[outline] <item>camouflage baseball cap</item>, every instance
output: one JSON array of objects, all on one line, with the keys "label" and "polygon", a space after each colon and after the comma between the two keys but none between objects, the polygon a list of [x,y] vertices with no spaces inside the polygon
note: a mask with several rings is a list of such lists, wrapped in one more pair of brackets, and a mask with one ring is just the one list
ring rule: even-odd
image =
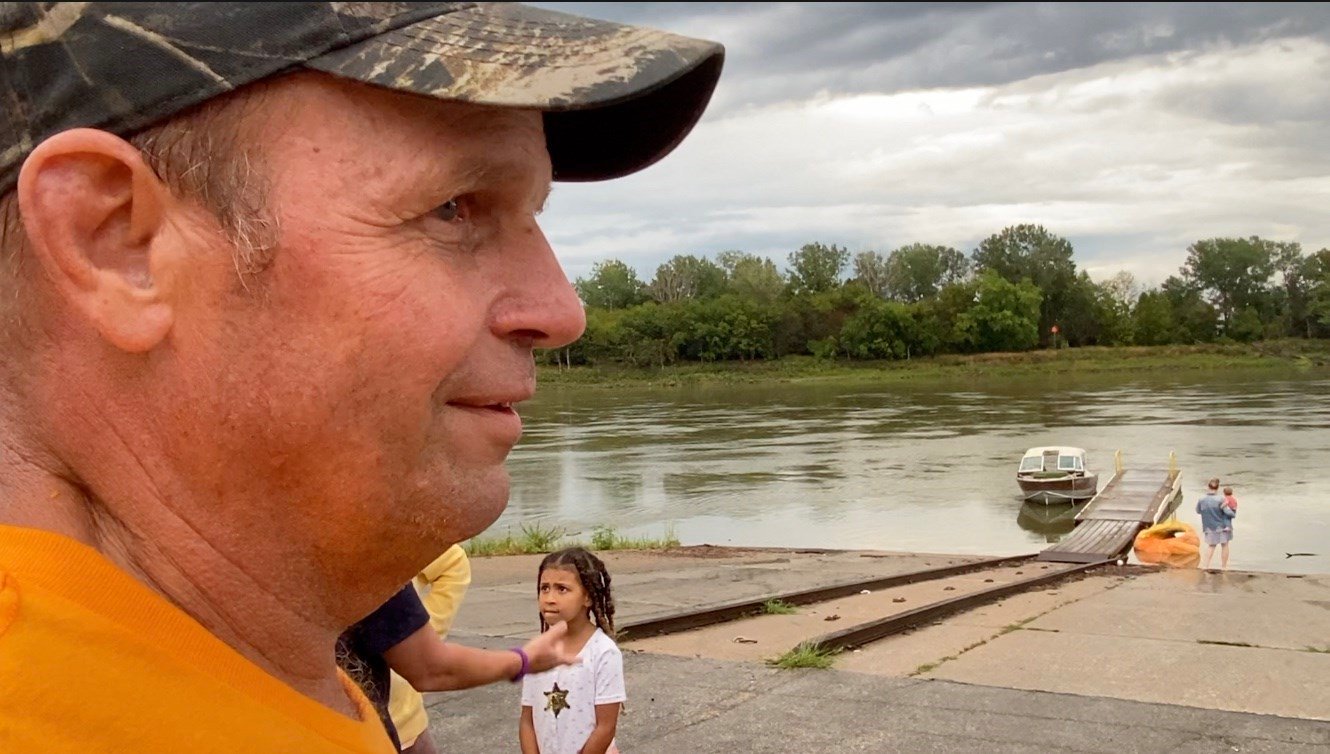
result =
[{"label": "camouflage baseball cap", "polygon": [[24,159],[44,138],[73,127],[94,127],[125,136],[223,93],[270,76],[306,68],[404,92],[480,104],[543,110],[556,181],[595,181],[622,176],[644,168],[669,153],[693,127],[708,102],[722,68],[723,47],[712,42],[507,3],[0,3],[0,192],[11,189]]}]

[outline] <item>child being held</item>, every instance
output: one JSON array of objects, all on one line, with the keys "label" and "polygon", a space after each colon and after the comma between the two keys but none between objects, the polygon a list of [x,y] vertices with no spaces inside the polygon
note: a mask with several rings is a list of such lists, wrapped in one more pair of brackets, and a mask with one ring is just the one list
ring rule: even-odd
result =
[{"label": "child being held", "polygon": [[1224,504],[1231,509],[1234,514],[1236,514],[1238,506],[1238,502],[1234,496],[1232,487],[1225,487],[1223,491],[1224,495]]},{"label": "child being held", "polygon": [[524,676],[519,736],[522,754],[618,754],[615,737],[621,706],[626,699],[621,653],[614,641],[614,604],[610,587],[611,579],[601,559],[582,548],[574,547],[550,554],[542,561],[538,573],[538,605],[542,632],[561,621],[567,621],[567,645],[578,652],[578,663]]}]

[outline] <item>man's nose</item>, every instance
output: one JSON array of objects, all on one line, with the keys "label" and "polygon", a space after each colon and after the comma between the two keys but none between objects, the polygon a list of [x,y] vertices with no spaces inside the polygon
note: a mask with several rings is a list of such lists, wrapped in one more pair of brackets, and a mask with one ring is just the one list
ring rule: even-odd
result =
[{"label": "man's nose", "polygon": [[504,260],[506,285],[503,296],[496,302],[492,320],[495,333],[501,337],[524,340],[534,348],[558,348],[575,341],[585,329],[585,312],[580,299],[569,282],[543,233],[533,220],[527,227],[517,233]]}]

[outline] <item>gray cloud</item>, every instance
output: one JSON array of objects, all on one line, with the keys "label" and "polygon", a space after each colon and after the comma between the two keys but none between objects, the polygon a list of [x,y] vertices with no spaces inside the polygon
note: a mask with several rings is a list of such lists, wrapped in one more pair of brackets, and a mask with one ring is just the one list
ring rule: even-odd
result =
[{"label": "gray cloud", "polygon": [[656,265],[679,253],[711,254],[732,247],[770,256],[782,265],[788,252],[813,240],[886,251],[912,241],[949,244],[966,251],[1006,225],[1034,221],[1073,240],[1080,265],[1100,277],[1124,268],[1153,283],[1176,271],[1190,242],[1210,236],[1258,234],[1321,249],[1330,238],[1330,128],[1330,8],[1324,5],[836,4],[549,4],[542,5],[721,40],[730,52],[716,104],[675,154],[645,172],[604,185],[559,186],[545,224],[571,276],[583,275],[602,258],[623,258],[649,278]]},{"label": "gray cloud", "polygon": [[974,3],[538,3],[544,7],[629,23],[638,23],[720,40],[728,46],[727,72],[717,98],[722,108],[803,98],[819,93],[850,94],[948,87],[992,86],[1127,58],[1300,36],[1330,37],[1330,5],[1315,3]]}]

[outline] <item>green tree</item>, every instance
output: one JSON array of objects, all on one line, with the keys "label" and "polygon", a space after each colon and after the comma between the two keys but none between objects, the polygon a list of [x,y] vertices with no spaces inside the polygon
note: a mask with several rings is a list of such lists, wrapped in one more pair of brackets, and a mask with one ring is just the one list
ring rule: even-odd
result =
[{"label": "green tree", "polygon": [[614,258],[594,264],[589,278],[578,278],[573,285],[586,306],[607,309],[625,309],[636,305],[645,301],[645,287],[634,270],[625,263]]},{"label": "green tree", "polygon": [[1103,294],[1112,299],[1115,305],[1130,310],[1133,304],[1138,298],[1141,292],[1132,274],[1124,270],[1119,272],[1100,284]]},{"label": "green tree", "polygon": [[818,293],[789,296],[782,299],[781,304],[782,314],[776,334],[777,352],[781,354],[796,353],[818,353],[820,349],[823,355],[831,356],[838,350],[836,343],[845,321],[859,308],[862,296],[854,287],[844,286]]},{"label": "green tree", "polygon": [[1096,317],[1100,325],[1100,343],[1104,345],[1127,345],[1135,342],[1135,320],[1133,316],[1133,306],[1139,295],[1139,288],[1130,272],[1120,271],[1110,278],[1097,285],[1096,306]]},{"label": "green tree", "polygon": [[1309,334],[1314,337],[1330,337],[1330,249],[1323,249],[1305,258],[1302,272],[1307,290],[1307,311]]},{"label": "green tree", "polygon": [[935,298],[926,299],[911,305],[911,316],[914,321],[913,333],[916,339],[909,355],[930,355],[947,351],[965,351],[969,349],[957,327],[958,318],[974,304],[977,284],[974,280],[943,285]]},{"label": "green tree", "polygon": [[956,327],[959,341],[973,351],[1015,351],[1033,349],[1039,342],[1039,316],[1042,293],[1034,284],[1027,280],[1016,283],[1009,282],[995,271],[987,270],[976,278],[974,303],[957,317]]},{"label": "green tree", "polygon": [[1140,293],[1133,312],[1134,342],[1143,345],[1162,345],[1175,342],[1178,336],[1176,324],[1173,317],[1173,307],[1166,293],[1156,290]]},{"label": "green tree", "polygon": [[589,307],[586,311],[586,327],[582,336],[562,350],[568,364],[596,364],[623,361],[621,350],[619,321],[626,310],[611,310]]},{"label": "green tree", "polygon": [[1250,342],[1260,339],[1263,334],[1263,328],[1261,318],[1255,309],[1249,307],[1243,309],[1236,313],[1226,329],[1226,334],[1230,337],[1241,342]]},{"label": "green tree", "polygon": [[830,291],[840,285],[846,267],[849,261],[849,251],[844,247],[839,247],[834,244],[829,246],[818,243],[809,243],[789,255],[789,286],[792,293],[796,295]]},{"label": "green tree", "polygon": [[682,357],[706,361],[729,360],[734,359],[745,360],[772,356],[774,349],[774,328],[778,318],[772,306],[731,294],[727,294],[715,299],[692,301],[679,305],[688,310],[686,321],[686,336],[679,345]]},{"label": "green tree", "polygon": [[1060,312],[1054,322],[1059,328],[1058,338],[1053,338],[1051,332],[1052,324],[1048,326],[1050,332],[1040,334],[1060,344],[1075,346],[1100,344],[1102,337],[1102,324],[1099,319],[1099,288],[1083,270],[1075,278],[1072,284],[1064,288]]},{"label": "green tree", "polygon": [[1053,234],[1040,225],[1024,224],[1006,228],[982,241],[972,255],[975,271],[991,270],[1012,284],[1029,279],[1042,293],[1037,330],[1041,344],[1048,341],[1051,326],[1059,322],[1076,292],[1077,278],[1072,246],[1068,240]]},{"label": "green tree", "polygon": [[1312,323],[1309,309],[1310,295],[1308,275],[1311,265],[1311,257],[1303,256],[1300,244],[1295,242],[1271,242],[1273,266],[1279,278],[1279,306],[1282,323],[1280,335],[1311,337]]},{"label": "green tree", "polygon": [[720,266],[708,259],[691,255],[677,255],[658,267],[647,291],[656,302],[664,303],[697,298],[713,298],[723,293],[726,286],[726,272]]},{"label": "green tree", "polygon": [[1218,315],[1214,307],[1204,299],[1199,290],[1186,280],[1177,276],[1171,276],[1161,285],[1161,291],[1169,301],[1173,321],[1175,325],[1174,342],[1189,344],[1211,342],[1216,338],[1218,331]]},{"label": "green tree", "polygon": [[858,281],[863,285],[876,297],[883,298],[888,295],[887,261],[880,252],[872,251],[863,251],[855,256],[853,266],[854,279]]},{"label": "green tree", "polygon": [[1200,240],[1188,247],[1188,255],[1183,267],[1183,277],[1193,289],[1197,290],[1215,305],[1226,329],[1233,323],[1234,316],[1243,309],[1266,310],[1269,306],[1269,291],[1271,278],[1274,273],[1276,246],[1271,242],[1253,236],[1248,238],[1216,238]]},{"label": "green tree", "polygon": [[852,358],[863,359],[901,359],[909,355],[914,335],[915,324],[908,306],[897,302],[872,298],[864,301],[856,312],[847,318],[842,328],[839,340],[841,349]]},{"label": "green tree", "polygon": [[718,262],[726,273],[728,290],[741,297],[763,302],[774,302],[785,290],[786,282],[775,264],[769,259],[738,251],[726,251],[718,254]]},{"label": "green tree", "polygon": [[624,311],[618,322],[619,330],[617,341],[621,358],[628,363],[637,366],[663,366],[674,363],[678,359],[680,343],[685,336],[686,328],[681,321],[682,312],[679,307],[664,306],[653,302],[648,302]]},{"label": "green tree", "polygon": [[1067,291],[1059,324],[1061,339],[1071,346],[1094,345],[1125,345],[1133,342],[1134,324],[1132,317],[1132,303],[1136,295],[1134,279],[1129,273],[1122,272],[1101,283],[1091,280],[1084,270],[1077,275],[1075,284]]},{"label": "green tree", "polygon": [[899,248],[891,252],[886,263],[886,281],[888,297],[907,302],[912,302],[935,297],[942,286],[963,280],[968,272],[969,264],[963,253],[951,247],[914,243]]}]

